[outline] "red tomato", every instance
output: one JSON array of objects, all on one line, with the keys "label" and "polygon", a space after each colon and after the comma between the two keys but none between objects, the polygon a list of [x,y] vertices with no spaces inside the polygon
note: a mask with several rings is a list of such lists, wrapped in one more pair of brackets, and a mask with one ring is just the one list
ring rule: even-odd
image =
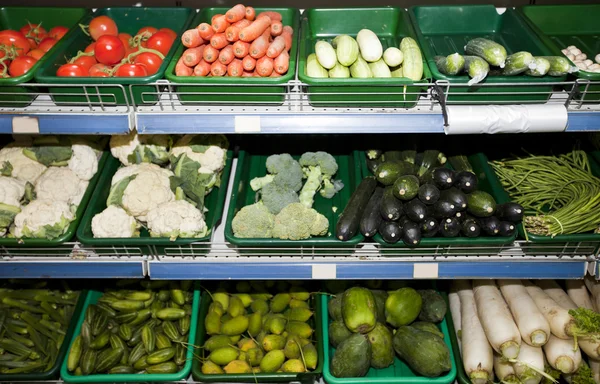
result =
[{"label": "red tomato", "polygon": [[127,56],[131,53],[133,52],[133,48],[131,47],[129,42],[132,37],[130,34],[126,33],[119,33],[118,37],[122,42],[126,50],[126,52],[125,56]]},{"label": "red tomato", "polygon": [[41,25],[37,24],[29,24],[22,27],[20,31],[28,40],[32,49],[36,48],[38,42],[45,38],[47,36],[47,32]]},{"label": "red tomato", "polygon": [[0,32],[0,45],[4,45],[8,47],[14,46],[16,48],[18,56],[25,55],[28,53],[31,48],[29,41],[27,39],[21,32],[12,30],[4,30]]},{"label": "red tomato", "polygon": [[162,31],[154,34],[147,42],[147,48],[156,50],[160,52],[166,56],[168,53],[174,41],[175,41],[168,32]]},{"label": "red tomato", "polygon": [[46,52],[38,48],[34,49],[30,50],[27,55],[28,56],[35,58],[37,60],[39,60]]},{"label": "red tomato", "polygon": [[163,28],[159,29],[159,32],[165,32],[175,41],[177,38],[177,33],[172,30],[173,29],[166,28]]},{"label": "red tomato", "polygon": [[82,67],[78,65],[74,64],[69,64],[67,63],[58,68],[56,75],[60,77],[84,77],[88,75],[88,71]]},{"label": "red tomato", "polygon": [[47,37],[42,40],[37,48],[43,50],[44,52],[48,52],[57,42],[57,40],[53,38]]},{"label": "red tomato", "polygon": [[109,74],[106,72],[112,68],[104,64],[99,63],[94,65],[89,69],[89,75],[92,77],[109,77]]},{"label": "red tomato", "polygon": [[147,32],[151,35],[152,35],[159,31],[158,30],[157,28],[151,26],[148,26],[141,28],[137,33],[136,35],[139,35],[145,32]]},{"label": "red tomato", "polygon": [[19,56],[13,60],[9,67],[9,72],[10,76],[15,77],[23,75],[29,71],[37,61],[35,58],[27,56]]},{"label": "red tomato", "polygon": [[85,48],[84,52],[88,53],[93,52],[94,52],[95,45],[96,43],[94,42],[90,44]]},{"label": "red tomato", "polygon": [[135,57],[134,63],[144,66],[146,70],[148,75],[152,75],[157,73],[163,61],[159,56],[153,53],[149,52],[144,52]]},{"label": "red tomato", "polygon": [[89,71],[91,67],[97,63],[96,59],[92,56],[82,56],[78,58],[72,63],[82,67],[88,71]]},{"label": "red tomato", "polygon": [[146,68],[142,65],[136,64],[124,64],[117,69],[115,76],[118,77],[140,77],[147,76]]},{"label": "red tomato", "polygon": [[48,36],[57,40],[59,40],[67,33],[69,29],[67,27],[61,26],[57,26],[53,28],[48,32]]},{"label": "red tomato", "polygon": [[110,17],[106,16],[98,16],[91,20],[89,27],[89,31],[92,38],[97,41],[100,37],[105,35],[114,36],[118,36],[118,29],[116,24]]},{"label": "red tomato", "polygon": [[105,35],[98,38],[94,49],[96,60],[100,63],[108,65],[113,65],[118,63],[124,58],[126,51],[125,47],[119,38],[115,36],[109,36]]}]

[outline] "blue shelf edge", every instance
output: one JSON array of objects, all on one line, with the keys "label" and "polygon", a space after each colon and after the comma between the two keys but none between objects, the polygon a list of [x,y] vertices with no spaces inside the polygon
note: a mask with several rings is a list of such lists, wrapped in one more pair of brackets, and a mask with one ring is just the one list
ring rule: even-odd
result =
[{"label": "blue shelf edge", "polygon": [[40,134],[84,134],[88,135],[107,134],[127,134],[130,130],[130,115],[126,113],[113,115],[103,114],[72,114],[68,113],[44,114],[0,114],[0,134],[25,133],[38,133],[36,132],[15,132],[13,128],[13,119],[16,117],[28,117],[37,119]]},{"label": "blue shelf edge", "polygon": [[78,261],[60,262],[62,261],[5,261],[0,262],[0,278],[57,278],[61,279],[74,278],[144,278],[145,274],[144,261],[104,261],[100,262]]}]

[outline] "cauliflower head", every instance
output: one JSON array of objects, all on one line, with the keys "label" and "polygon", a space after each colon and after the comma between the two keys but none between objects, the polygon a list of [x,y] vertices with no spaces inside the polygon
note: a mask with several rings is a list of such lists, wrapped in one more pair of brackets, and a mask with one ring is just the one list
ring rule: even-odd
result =
[{"label": "cauliflower head", "polygon": [[70,205],[63,201],[54,201],[39,199],[33,201],[22,209],[20,213],[15,216],[14,223],[10,228],[10,233],[17,238],[40,238],[53,239],[58,237],[65,233],[70,223],[75,218]]},{"label": "cauliflower head", "polygon": [[202,135],[185,135],[175,143],[171,151],[171,156],[176,158],[185,154],[192,160],[200,164],[199,173],[219,173],[225,166],[227,155],[227,151],[229,143],[226,137],[222,135],[200,134]]},{"label": "cauliflower head", "polygon": [[13,206],[20,207],[23,197],[25,193],[25,182],[19,180],[11,177],[0,176],[0,203]]},{"label": "cauliflower head", "polygon": [[293,190],[285,186],[280,185],[274,182],[272,182],[264,186],[261,191],[261,198],[264,204],[272,214],[277,214],[285,207],[290,204],[295,203],[300,201],[297,193]]},{"label": "cauliflower head", "polygon": [[282,209],[280,213],[275,216],[273,231],[273,237],[282,239],[297,240],[307,239],[313,236],[323,236],[327,234],[329,227],[329,222],[327,218],[313,209],[307,207],[301,203],[293,203]]},{"label": "cauliflower head", "polygon": [[11,176],[19,180],[26,182],[34,183],[43,174],[47,167],[36,161],[29,158],[23,154],[23,147],[19,146],[15,143],[8,145],[0,150],[0,173],[5,176]]},{"label": "cauliflower head", "polygon": [[179,237],[186,238],[197,238],[205,236],[208,232],[203,213],[187,201],[183,200],[178,200],[162,204],[150,210],[147,215],[147,227],[152,237],[169,237],[172,241]]},{"label": "cauliflower head", "polygon": [[140,233],[139,232],[138,224],[134,217],[129,215],[123,208],[112,205],[100,213],[95,215],[92,220],[92,230],[94,238],[124,238],[139,237]]},{"label": "cauliflower head", "polygon": [[144,163],[166,164],[169,160],[169,150],[171,143],[171,138],[167,135],[138,135],[135,131],[127,135],[113,135],[110,140],[110,144],[111,154],[120,160],[123,165],[128,165]]},{"label": "cauliflower head", "polygon": [[244,207],[237,213],[232,221],[232,228],[235,236],[241,238],[269,238],[273,237],[274,216],[262,202],[258,202]]},{"label": "cauliflower head", "polygon": [[90,146],[79,144],[74,144],[72,147],[73,154],[68,163],[68,168],[72,170],[80,179],[88,181],[95,175],[98,170],[98,157],[96,151]]},{"label": "cauliflower head", "polygon": [[88,181],[81,180],[69,167],[49,167],[37,180],[35,184],[35,191],[37,199],[46,200],[60,201],[78,206],[79,205],[89,183]]}]

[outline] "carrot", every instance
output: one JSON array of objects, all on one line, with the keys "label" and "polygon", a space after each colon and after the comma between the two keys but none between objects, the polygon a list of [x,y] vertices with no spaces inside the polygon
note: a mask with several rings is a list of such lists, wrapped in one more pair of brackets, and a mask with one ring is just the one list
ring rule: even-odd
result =
[{"label": "carrot", "polygon": [[216,19],[224,15],[222,14],[216,14],[212,16],[211,21],[211,26],[214,21]]},{"label": "carrot", "polygon": [[256,65],[256,72],[262,77],[266,77],[270,76],[273,71],[273,65],[274,67],[273,61],[272,59],[265,56],[264,56],[257,60]]},{"label": "carrot", "polygon": [[269,43],[273,40],[272,39],[270,27],[269,27],[265,29],[265,31],[260,35],[265,37]]},{"label": "carrot", "polygon": [[258,38],[266,29],[270,27],[271,21],[269,17],[265,16],[261,16],[254,21],[251,25],[242,29],[239,35],[239,39],[246,42],[251,42]]},{"label": "carrot", "polygon": [[281,35],[285,40],[285,47],[286,51],[290,50],[292,46],[293,36],[293,30],[291,27],[285,26],[284,25],[283,30]]},{"label": "carrot", "polygon": [[269,77],[281,77],[281,74],[277,73],[278,72],[273,71]]},{"label": "carrot", "polygon": [[245,8],[245,19],[252,21],[255,19],[256,13],[255,9],[252,7],[249,6]]},{"label": "carrot", "polygon": [[216,33],[211,37],[210,42],[211,46],[217,49],[221,49],[228,45],[229,44],[224,33]]},{"label": "carrot", "polygon": [[236,41],[233,45],[233,50],[235,57],[242,59],[243,58],[248,55],[250,48],[250,44],[245,42],[240,41]]},{"label": "carrot", "polygon": [[228,28],[230,24],[229,23],[226,19],[226,15],[222,15],[212,20],[212,27],[215,32],[219,33],[223,33]]},{"label": "carrot", "polygon": [[269,46],[267,52],[267,56],[273,59],[277,57],[285,50],[286,46],[285,42],[285,38],[281,36],[279,36],[275,38],[275,39]]},{"label": "carrot", "polygon": [[188,48],[194,48],[199,46],[203,43],[203,39],[200,37],[199,32],[198,30],[194,28],[195,29],[190,29],[184,32],[181,38],[182,42],[183,45]]},{"label": "carrot", "polygon": [[218,58],[219,54],[219,50],[209,45],[205,47],[203,54],[203,58],[205,62],[211,63],[215,62]]},{"label": "carrot", "polygon": [[201,23],[201,24],[196,27],[196,28],[199,32],[201,38],[205,40],[210,40],[210,39],[213,35],[215,33],[210,24],[206,23]]},{"label": "carrot", "polygon": [[282,17],[280,13],[279,12],[271,11],[266,11],[262,12],[256,16],[256,19],[260,18],[262,16],[268,16],[271,20],[276,21],[282,21]]},{"label": "carrot", "polygon": [[227,65],[233,61],[235,57],[234,58],[233,46],[229,45],[224,48],[223,48],[219,54],[218,60],[225,65]]},{"label": "carrot", "polygon": [[272,36],[280,36],[283,30],[283,24],[280,22],[282,21],[273,21],[271,25],[270,32]]},{"label": "carrot", "polygon": [[245,19],[243,19],[233,24],[232,25],[237,27],[241,29],[240,30],[252,24],[252,21]]},{"label": "carrot", "polygon": [[256,64],[256,60],[250,56],[245,56],[242,61],[242,63],[244,70],[249,71],[253,71],[255,68]]},{"label": "carrot", "polygon": [[190,67],[194,67],[195,66],[199,63],[203,56],[203,52],[205,47],[207,47],[205,45],[201,45],[201,46],[194,48],[189,48],[185,51],[184,52],[182,56],[183,62],[186,66]]},{"label": "carrot", "polygon": [[195,67],[193,71],[194,75],[200,77],[204,77],[210,74],[211,69],[211,65],[205,61],[204,60],[200,60],[200,61]]},{"label": "carrot", "polygon": [[284,51],[278,56],[274,59],[274,72],[278,72],[277,73],[282,75],[286,73],[288,71],[289,67],[289,62],[290,58],[288,53]]},{"label": "carrot", "polygon": [[225,34],[227,41],[231,42],[235,42],[239,40],[239,33],[242,29],[236,26],[232,25],[226,29]]},{"label": "carrot", "polygon": [[243,70],[242,61],[238,59],[235,59],[228,65],[227,70],[228,75],[234,77],[241,77],[244,71]]},{"label": "carrot", "polygon": [[216,61],[211,64],[211,74],[214,76],[219,77],[224,76],[227,72],[227,67],[219,61]]},{"label": "carrot", "polygon": [[244,71],[242,75],[242,77],[255,77],[255,76],[254,72],[248,72]]},{"label": "carrot", "polygon": [[244,19],[246,14],[246,7],[242,4],[238,4],[236,5],[226,12],[226,19],[229,23],[233,23],[238,21]]},{"label": "carrot", "polygon": [[178,76],[192,76],[193,71],[183,63],[182,58],[180,58],[177,63],[175,69],[175,75]]},{"label": "carrot", "polygon": [[249,55],[254,58],[258,59],[264,56],[267,52],[269,45],[267,38],[263,36],[261,36],[255,40],[254,41],[250,46],[250,50]]}]

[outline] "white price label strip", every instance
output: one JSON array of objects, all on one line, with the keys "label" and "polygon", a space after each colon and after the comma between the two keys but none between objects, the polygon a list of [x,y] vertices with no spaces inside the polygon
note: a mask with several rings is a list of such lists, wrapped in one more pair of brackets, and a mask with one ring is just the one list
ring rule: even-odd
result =
[{"label": "white price label strip", "polygon": [[234,129],[236,133],[261,133],[261,121],[260,116],[235,116],[234,125],[235,125]]},{"label": "white price label strip", "polygon": [[39,123],[37,117],[18,116],[14,116],[12,120],[12,127],[13,133],[22,134],[26,134],[39,133]]},{"label": "white price label strip", "polygon": [[312,264],[312,279],[336,279],[337,277],[336,268],[336,264]]},{"label": "white price label strip", "polygon": [[438,263],[415,263],[413,273],[413,278],[425,279],[438,278]]}]

